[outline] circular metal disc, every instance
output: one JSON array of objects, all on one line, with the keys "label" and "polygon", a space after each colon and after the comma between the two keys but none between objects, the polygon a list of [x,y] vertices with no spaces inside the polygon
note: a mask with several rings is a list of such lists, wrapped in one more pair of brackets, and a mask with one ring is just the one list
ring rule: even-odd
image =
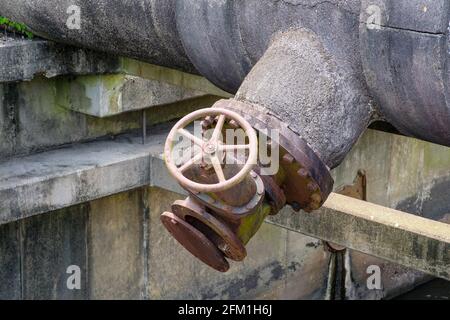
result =
[{"label": "circular metal disc", "polygon": [[215,269],[221,272],[225,272],[229,270],[229,264],[222,253],[209,239],[198,230],[188,223],[170,212],[166,212],[161,215],[161,220],[163,224],[176,240],[188,250],[192,254],[206,264]]}]

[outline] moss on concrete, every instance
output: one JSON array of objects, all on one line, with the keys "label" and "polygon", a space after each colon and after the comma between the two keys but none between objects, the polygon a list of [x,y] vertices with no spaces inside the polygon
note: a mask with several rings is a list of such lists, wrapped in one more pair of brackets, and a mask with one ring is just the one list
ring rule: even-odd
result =
[{"label": "moss on concrete", "polygon": [[156,80],[183,87],[188,89],[201,90],[212,95],[215,95],[223,97],[231,97],[230,94],[218,88],[206,79],[200,76],[182,72],[172,69],[154,65],[127,58],[121,58],[121,69],[123,73],[140,77],[146,79]]},{"label": "moss on concrete", "polygon": [[20,33],[26,36],[30,39],[34,38],[34,34],[30,31],[26,25],[21,23],[15,22],[5,17],[1,16],[0,17],[0,29],[6,29],[11,31]]}]

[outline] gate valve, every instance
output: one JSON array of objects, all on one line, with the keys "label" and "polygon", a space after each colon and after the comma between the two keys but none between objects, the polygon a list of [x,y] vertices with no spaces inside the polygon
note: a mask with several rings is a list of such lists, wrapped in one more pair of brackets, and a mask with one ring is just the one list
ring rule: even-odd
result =
[{"label": "gate valve", "polygon": [[[264,222],[266,217],[278,213],[287,203],[298,209],[312,210],[319,207],[323,199],[323,185],[328,186],[328,178],[326,168],[304,141],[276,118],[264,113],[256,113],[254,109],[241,107],[242,103],[235,100],[221,100],[214,107],[193,112],[179,121],[170,132],[164,150],[165,161],[170,174],[190,193],[187,199],[175,202],[170,210],[161,214],[161,222],[173,237],[192,254],[206,264],[218,271],[225,272],[230,268],[228,260],[241,261],[246,258],[246,246]],[[258,130],[260,140],[273,128],[279,131],[280,140],[267,145],[275,161],[279,166],[275,174],[267,175],[258,162],[258,137],[254,127]],[[241,128],[244,132],[240,143],[235,144],[236,130],[234,132],[232,141],[223,141],[222,136],[226,129],[237,130]],[[192,134],[189,128],[198,120],[198,125]],[[181,144],[186,150],[178,149],[180,136],[184,139]],[[197,131],[202,133],[196,136]]]}]

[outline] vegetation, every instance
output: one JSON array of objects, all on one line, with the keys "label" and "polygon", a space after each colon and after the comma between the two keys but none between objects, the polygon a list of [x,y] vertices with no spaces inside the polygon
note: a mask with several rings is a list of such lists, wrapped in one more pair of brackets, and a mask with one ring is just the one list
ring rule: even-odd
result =
[{"label": "vegetation", "polygon": [[0,29],[4,29],[20,33],[31,39],[32,37],[33,39],[33,33],[29,31],[29,29],[23,24],[12,21],[9,19],[5,17],[0,16]]}]

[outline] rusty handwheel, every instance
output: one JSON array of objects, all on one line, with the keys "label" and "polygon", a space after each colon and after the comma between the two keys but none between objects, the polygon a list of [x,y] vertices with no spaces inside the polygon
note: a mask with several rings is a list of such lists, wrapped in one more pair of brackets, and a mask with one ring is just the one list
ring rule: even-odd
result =
[{"label": "rusty handwheel", "polygon": [[[168,169],[172,176],[185,188],[192,191],[201,192],[219,192],[227,190],[235,186],[243,181],[257,163],[258,142],[256,132],[248,122],[240,115],[230,110],[217,108],[209,108],[196,111],[181,119],[173,128],[169,134],[165,147],[165,161]],[[233,177],[226,177],[223,171],[220,154],[237,150],[248,150],[248,155],[247,160],[240,170]],[[196,164],[205,159],[209,159],[217,177],[217,183],[211,184],[199,183],[186,177],[185,172]],[[248,144],[234,145],[236,144],[224,144],[221,140],[222,131],[227,120],[237,124],[243,129],[248,139]],[[201,137],[196,136],[186,129],[189,125],[197,120],[213,116],[218,117],[218,119],[210,139],[206,140]],[[188,161],[184,162],[182,165],[177,165],[175,159],[174,145],[180,135],[187,139],[195,145],[194,152]]]}]

